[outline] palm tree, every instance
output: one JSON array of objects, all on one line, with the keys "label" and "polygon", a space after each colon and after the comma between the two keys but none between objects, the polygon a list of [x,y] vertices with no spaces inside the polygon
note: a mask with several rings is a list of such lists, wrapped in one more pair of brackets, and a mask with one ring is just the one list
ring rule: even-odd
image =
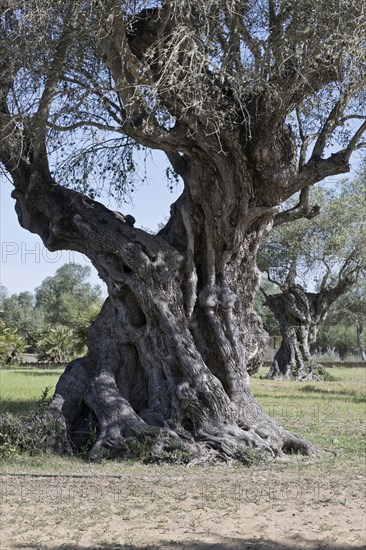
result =
[{"label": "palm tree", "polygon": [[25,339],[17,333],[17,330],[6,326],[3,320],[0,319],[0,364],[8,364],[15,361],[17,359],[21,358],[22,354],[25,353],[28,347]]}]

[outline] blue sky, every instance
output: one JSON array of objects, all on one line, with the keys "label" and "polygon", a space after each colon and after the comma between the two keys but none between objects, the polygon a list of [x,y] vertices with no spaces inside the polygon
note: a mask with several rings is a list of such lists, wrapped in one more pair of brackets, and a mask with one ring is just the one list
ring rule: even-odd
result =
[{"label": "blue sky", "polygon": [[[1,244],[0,281],[8,290],[10,294],[28,290],[32,291],[39,285],[45,277],[54,275],[57,269],[62,265],[71,261],[91,266],[92,272],[90,281],[94,284],[103,284],[89,260],[78,253],[69,251],[51,253],[44,247],[40,238],[20,227],[14,208],[15,201],[11,198],[12,184],[5,178],[0,176],[0,238]],[[136,227],[144,226],[155,230],[159,223],[169,216],[169,207],[177,198],[180,190],[169,191],[165,176],[165,171],[167,164],[164,154],[158,152],[154,154],[154,158],[147,161],[147,167],[148,183],[137,185],[133,195],[133,204],[127,204],[119,207],[115,204],[103,201],[108,207],[119,210],[126,214],[131,213],[136,219]]]}]

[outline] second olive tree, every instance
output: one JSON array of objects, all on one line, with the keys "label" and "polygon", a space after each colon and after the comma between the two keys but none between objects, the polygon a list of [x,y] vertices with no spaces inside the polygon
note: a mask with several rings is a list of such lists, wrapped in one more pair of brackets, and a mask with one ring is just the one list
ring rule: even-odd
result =
[{"label": "second olive tree", "polygon": [[349,291],[364,276],[366,267],[366,175],[365,171],[353,182],[344,181],[331,190],[319,189],[315,192],[313,197],[320,209],[320,214],[312,220],[301,220],[275,228],[263,246],[260,253],[260,266],[267,274],[269,280],[277,285],[279,292],[269,294],[262,288],[262,293],[265,297],[265,303],[271,310],[278,322],[282,340],[280,347],[276,354],[269,374],[269,378],[294,378],[299,380],[317,378],[317,368],[310,354],[310,346],[315,343],[319,326],[325,319],[333,303]]}]

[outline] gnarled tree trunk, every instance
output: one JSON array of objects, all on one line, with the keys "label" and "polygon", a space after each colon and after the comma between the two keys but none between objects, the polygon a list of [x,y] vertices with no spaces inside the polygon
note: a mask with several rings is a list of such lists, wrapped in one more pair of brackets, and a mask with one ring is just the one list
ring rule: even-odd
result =
[{"label": "gnarled tree trunk", "polygon": [[318,326],[326,317],[332,303],[351,286],[351,282],[342,279],[333,289],[323,289],[317,293],[306,292],[301,286],[293,283],[285,285],[279,294],[266,296],[266,305],[270,308],[279,324],[282,340],[279,348],[275,355],[272,365],[268,374],[269,379],[319,380],[326,374],[313,359],[310,352],[310,346],[316,342]]},{"label": "gnarled tree trunk", "polygon": [[70,363],[58,382],[51,408],[64,425],[64,436],[58,442],[59,450],[71,450],[85,444],[93,428],[97,425],[98,437],[90,456],[97,457],[103,448],[121,449],[126,437],[151,430],[160,438],[170,437],[184,442],[200,455],[228,459],[234,456],[240,446],[247,445],[274,455],[292,451],[311,452],[315,449],[300,437],[285,431],[263,412],[249,389],[249,373],[255,372],[260,366],[267,337],[251,305],[260,280],[255,261],[257,249],[267,230],[270,216],[251,216],[246,206],[248,199],[244,193],[237,194],[234,184],[236,165],[228,159],[221,167],[224,178],[214,168],[199,162],[190,162],[189,169],[181,171],[185,181],[185,191],[173,206],[168,224],[156,237],[132,226],[130,220],[109,210],[101,204],[56,184],[46,171],[18,172],[14,194],[20,224],[41,235],[48,249],[72,248],[88,255],[107,285],[109,295],[88,336],[88,355]]}]

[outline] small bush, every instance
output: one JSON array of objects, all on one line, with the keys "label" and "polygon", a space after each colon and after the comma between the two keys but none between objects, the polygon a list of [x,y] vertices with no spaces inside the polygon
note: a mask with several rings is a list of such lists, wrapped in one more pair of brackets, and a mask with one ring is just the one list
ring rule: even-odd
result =
[{"label": "small bush", "polygon": [[195,454],[186,446],[182,443],[174,441],[172,441],[164,444],[161,449],[156,451],[151,457],[150,462],[159,463],[184,464],[187,464],[195,458]]},{"label": "small bush", "polygon": [[243,465],[248,467],[257,465],[265,461],[265,458],[263,454],[257,450],[244,446],[239,446],[236,452],[234,457],[236,461]]},{"label": "small bush", "polygon": [[140,461],[146,463],[150,462],[150,459],[153,453],[156,442],[156,438],[155,434],[151,433],[142,433],[134,437],[129,437],[125,439],[123,445],[120,450],[117,451],[118,457],[123,460]]},{"label": "small bush", "polygon": [[43,392],[41,397],[33,411],[26,415],[19,416],[9,413],[4,413],[0,415],[0,456],[7,457],[11,455],[24,453],[33,456],[46,452],[49,448],[53,446],[55,439],[60,432],[60,428],[56,420],[48,411],[49,403],[51,398],[48,396],[49,388],[46,388]]},{"label": "small bush", "polygon": [[8,435],[10,434],[0,432],[0,458],[9,458],[17,454],[18,454],[18,449],[16,445],[12,442],[12,438]]}]

